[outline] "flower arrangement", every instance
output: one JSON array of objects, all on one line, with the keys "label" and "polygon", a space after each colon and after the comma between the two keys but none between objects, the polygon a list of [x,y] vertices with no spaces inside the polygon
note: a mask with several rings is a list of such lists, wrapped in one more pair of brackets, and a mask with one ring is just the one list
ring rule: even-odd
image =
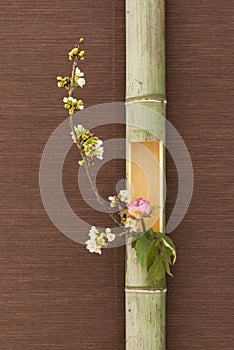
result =
[{"label": "flower arrangement", "polygon": [[[131,242],[132,247],[136,252],[136,256],[139,263],[142,267],[147,269],[147,280],[151,281],[154,280],[158,281],[162,279],[166,273],[171,276],[170,266],[176,262],[176,249],[174,243],[167,235],[162,232],[154,232],[152,228],[147,229],[145,219],[154,214],[155,210],[147,200],[142,198],[138,198],[131,202],[131,198],[127,190],[121,190],[118,194],[108,197],[110,204],[110,209],[109,216],[113,219],[114,223],[122,228],[121,235],[125,235]],[[74,143],[78,149],[82,159],[77,163],[81,166],[84,166],[93,192],[98,202],[104,206],[105,202],[101,196],[92,177],[91,168],[96,160],[102,160],[104,152],[103,141],[90,131],[85,129],[83,125],[74,125],[73,118],[73,114],[84,109],[83,101],[74,97],[74,90],[78,88],[83,88],[86,82],[83,73],[78,66],[78,62],[84,60],[85,56],[85,52],[82,48],[85,39],[81,38],[78,43],[68,54],[69,58],[72,62],[72,67],[71,76],[57,76],[57,87],[67,89],[67,96],[63,97],[64,108],[68,110],[70,118],[71,136]],[[92,253],[102,254],[102,249],[105,248],[118,238],[108,227],[103,233],[99,228],[92,226],[88,234],[89,239],[85,242],[87,250]],[[113,214],[112,208],[117,209]]]}]

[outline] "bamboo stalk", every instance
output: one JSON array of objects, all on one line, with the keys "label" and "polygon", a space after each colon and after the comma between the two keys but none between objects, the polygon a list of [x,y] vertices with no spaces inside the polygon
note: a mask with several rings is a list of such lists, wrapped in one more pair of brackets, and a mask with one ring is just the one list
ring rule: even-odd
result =
[{"label": "bamboo stalk", "polygon": [[[131,152],[131,142],[146,143],[150,141],[158,142],[159,160],[165,169],[164,147],[161,141],[165,139],[165,120],[161,119],[153,121],[148,115],[151,110],[165,117],[166,113],[165,57],[165,7],[164,0],[126,0],[126,97],[127,139],[131,141],[127,148],[127,152]],[[128,242],[126,261],[126,350],[165,350],[165,327],[166,283],[165,279],[154,284],[146,282],[146,272],[137,264],[135,251]],[[139,115],[131,109],[133,105],[145,107]],[[158,225],[160,230],[164,230],[164,215],[161,215]],[[130,183],[133,177],[128,163],[127,170],[127,176]],[[156,138],[154,134],[162,135]],[[137,122],[140,126],[134,126]],[[152,191],[157,191],[156,187]],[[163,191],[162,187],[158,190]]]}]

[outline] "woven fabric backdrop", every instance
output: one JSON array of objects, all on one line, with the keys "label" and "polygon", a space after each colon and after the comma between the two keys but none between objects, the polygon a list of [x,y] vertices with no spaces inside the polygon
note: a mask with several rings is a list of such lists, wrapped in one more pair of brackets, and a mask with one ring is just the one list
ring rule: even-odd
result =
[{"label": "woven fabric backdrop", "polygon": [[[233,160],[234,138],[234,120],[233,116],[234,104],[233,92],[234,70],[233,50],[234,22],[234,9],[233,4],[216,0],[200,1],[173,1],[167,1],[167,54],[168,118],[181,134],[190,152],[194,169],[194,191],[192,201],[188,212],[182,223],[172,235],[178,248],[178,263],[174,270],[175,279],[169,281],[167,324],[168,328],[168,350],[233,349],[233,295],[234,281],[232,271],[234,266],[233,241],[233,182],[234,164]],[[168,158],[167,166],[168,202],[168,216],[175,198],[177,175],[172,163]]]},{"label": "woven fabric backdrop", "polygon": [[[124,248],[107,249],[101,258],[87,253],[84,247],[63,236],[51,223],[42,205],[39,189],[39,165],[44,146],[52,132],[66,117],[62,102],[63,92],[56,87],[56,75],[69,73],[70,66],[66,54],[81,35],[86,39],[86,59],[82,65],[86,74],[87,84],[81,95],[87,107],[104,102],[123,101],[125,94],[125,32],[124,1],[58,0],[54,2],[42,1],[2,0],[0,4],[1,36],[1,130],[0,134],[1,150],[1,215],[0,257],[1,279],[0,306],[0,348],[4,350],[92,350],[124,350]],[[234,281],[231,272],[233,265],[233,251],[231,242],[233,231],[232,199],[233,195],[233,115],[234,103],[232,87],[234,79],[232,42],[234,35],[234,9],[231,3],[216,0],[200,1],[171,0],[167,5],[167,53],[168,119],[175,125],[188,146],[194,166],[195,185],[192,203],[184,220],[172,235],[178,248],[178,263],[173,270],[175,278],[168,281],[167,341],[169,350],[230,350],[233,344],[232,327]],[[67,156],[64,166],[63,182],[65,192],[72,209],[91,224],[102,225],[106,217],[90,209],[81,198],[77,188],[77,152],[73,147]],[[101,169],[98,183],[103,197],[113,192],[117,181],[125,176],[124,163],[116,159]],[[167,181],[168,191],[167,212],[169,216],[175,201],[177,190],[177,174],[173,163],[168,154],[167,169]],[[119,124],[100,128],[99,135],[104,139],[124,136],[124,126]]]}]

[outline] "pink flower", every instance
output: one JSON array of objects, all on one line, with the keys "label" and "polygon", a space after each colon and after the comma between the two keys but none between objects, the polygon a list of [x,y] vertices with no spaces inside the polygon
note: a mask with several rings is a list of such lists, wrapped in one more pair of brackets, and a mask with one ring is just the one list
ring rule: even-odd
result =
[{"label": "pink flower", "polygon": [[128,211],[129,215],[139,220],[140,219],[144,218],[142,217],[147,217],[151,215],[152,209],[150,205],[149,201],[145,200],[141,198],[139,198],[134,201],[134,202],[127,205],[126,207]]}]

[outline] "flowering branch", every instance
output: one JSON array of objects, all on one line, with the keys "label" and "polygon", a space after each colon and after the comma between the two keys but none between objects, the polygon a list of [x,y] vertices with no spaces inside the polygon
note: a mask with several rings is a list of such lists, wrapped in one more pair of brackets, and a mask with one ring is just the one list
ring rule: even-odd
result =
[{"label": "flowering branch", "polygon": [[[73,117],[75,110],[83,110],[84,106],[82,100],[78,100],[73,97],[73,93],[76,87],[82,88],[85,84],[84,73],[79,70],[78,66],[78,62],[84,60],[85,51],[80,49],[85,40],[82,37],[76,46],[68,53],[69,59],[73,61],[72,68],[71,77],[57,77],[58,83],[58,87],[65,87],[68,91],[68,97],[64,97],[63,101],[65,108],[69,109],[71,133],[73,140],[77,147],[81,155],[82,159],[79,163],[80,166],[84,165],[89,182],[99,204],[105,207],[105,202],[100,195],[94,182],[90,171],[90,167],[93,163],[93,157],[97,157],[99,159],[103,159],[103,151],[102,142],[99,138],[94,136],[89,130],[85,130],[82,125],[74,126]],[[116,215],[112,213],[108,213],[115,223],[121,226],[121,224]]]},{"label": "flowering branch", "polygon": [[[140,198],[131,203],[129,194],[127,190],[121,190],[117,195],[107,197],[110,202],[110,208],[118,208],[116,213],[108,212],[109,215],[117,225],[123,228],[123,234],[133,237],[132,246],[136,251],[137,258],[142,268],[146,268],[148,273],[147,280],[161,280],[167,272],[171,276],[170,265],[176,262],[176,250],[174,244],[170,238],[161,232],[154,232],[152,228],[147,230],[145,222],[145,218],[150,217],[154,209],[147,200]],[[74,98],[73,94],[76,88],[83,88],[85,83],[84,73],[78,68],[78,61],[84,61],[85,51],[81,49],[84,42],[84,38],[80,38],[79,42],[68,54],[69,60],[73,61],[72,65],[71,76],[57,76],[57,84],[59,88],[66,88],[68,95],[63,100],[65,109],[68,109],[70,118],[71,135],[73,140],[77,147],[82,159],[77,163],[84,167],[93,192],[99,204],[106,209],[106,201],[101,197],[94,181],[92,177],[90,169],[96,160],[102,160],[104,151],[103,142],[89,130],[87,130],[81,125],[74,125],[73,118],[74,113],[84,109],[84,105],[82,100]],[[110,228],[106,228],[102,233],[97,227],[92,226],[89,232],[89,238],[86,242],[86,246],[90,253],[102,254],[102,248],[106,247],[116,239],[116,235],[112,233]]]}]

